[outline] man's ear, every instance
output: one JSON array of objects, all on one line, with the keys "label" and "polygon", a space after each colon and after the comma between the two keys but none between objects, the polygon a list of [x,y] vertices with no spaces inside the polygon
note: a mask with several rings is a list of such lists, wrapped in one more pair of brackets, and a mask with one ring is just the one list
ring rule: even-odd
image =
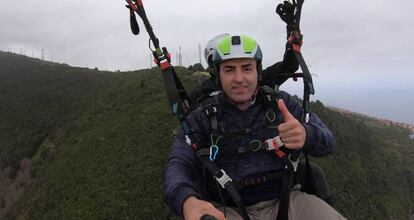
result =
[{"label": "man's ear", "polygon": [[221,89],[222,87],[221,88],[220,72],[220,66],[219,64],[215,64],[214,67],[215,80],[217,88],[217,89]]},{"label": "man's ear", "polygon": [[261,62],[257,62],[256,66],[257,70],[258,78],[258,83],[261,82],[262,78],[262,66]]}]

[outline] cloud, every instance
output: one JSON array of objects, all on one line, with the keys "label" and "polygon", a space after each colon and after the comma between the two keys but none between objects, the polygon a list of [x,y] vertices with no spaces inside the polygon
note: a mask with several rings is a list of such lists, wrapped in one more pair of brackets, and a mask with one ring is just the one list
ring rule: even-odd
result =
[{"label": "cloud", "polygon": [[[42,47],[49,56],[73,65],[96,66],[102,69],[130,69],[145,68],[149,66],[148,36],[140,20],[141,34],[136,38],[129,31],[129,14],[122,1],[96,2],[91,1],[69,0],[54,1],[50,0],[37,1],[29,0],[19,4],[2,1],[0,5],[0,49],[11,47],[17,52],[22,46],[25,51],[35,50],[38,55]],[[414,6],[414,2],[407,0],[390,1],[380,0],[373,2],[356,0],[328,2],[319,0],[305,1],[302,16],[302,30],[305,36],[303,50],[305,57],[311,66],[325,74],[332,72],[342,73],[346,72],[367,73],[384,72],[389,70],[408,72],[409,62],[413,60],[412,50],[414,46],[409,40],[414,28],[410,10]],[[264,52],[264,64],[269,65],[282,58],[285,41],[285,26],[274,12],[277,2],[270,0],[265,0],[255,3],[245,0],[233,0],[221,1],[217,0],[201,1],[180,0],[172,1],[152,1],[143,1],[151,23],[163,46],[167,46],[174,57],[181,45],[185,65],[189,65],[198,62],[198,44],[204,45],[212,37],[220,33],[245,33],[257,38]]]},{"label": "cloud", "polygon": [[[317,94],[315,98],[325,98],[334,104],[346,103],[348,89],[369,94],[381,94],[378,89],[399,91],[399,94],[413,94],[414,82],[411,65],[414,61],[414,44],[410,41],[414,31],[414,22],[412,10],[414,2],[410,0],[342,1],[311,0],[306,2],[303,7],[301,24],[304,41],[302,51],[312,73],[317,74],[314,78]],[[113,70],[131,70],[150,67],[150,51],[148,47],[148,37],[140,20],[141,34],[137,37],[132,35],[129,28],[129,13],[123,1],[42,0],[26,0],[22,2],[3,0],[0,4],[0,49],[5,50],[9,49],[18,53],[22,50],[26,55],[40,57],[43,48],[46,58],[76,66],[84,66]],[[255,1],[241,0],[214,0],[202,1],[180,0],[169,1],[161,0],[144,0],[147,14],[162,46],[166,46],[172,55],[174,64],[178,48],[182,47],[184,65],[190,65],[199,61],[198,44],[204,45],[209,39],[220,33],[245,33],[257,39],[264,53],[264,67],[282,59],[286,38],[285,25],[274,11],[280,1],[268,0]],[[301,86],[296,83],[288,83],[283,87],[301,92]],[[343,102],[329,95],[341,90]],[[395,95],[395,101],[403,95]],[[376,108],[380,109],[382,104],[378,104]]]}]

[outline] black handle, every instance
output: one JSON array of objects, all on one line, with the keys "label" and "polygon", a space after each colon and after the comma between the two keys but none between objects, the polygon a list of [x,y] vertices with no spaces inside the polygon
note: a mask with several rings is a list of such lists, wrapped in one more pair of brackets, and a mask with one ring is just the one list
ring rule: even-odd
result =
[{"label": "black handle", "polygon": [[139,28],[135,15],[134,11],[130,11],[130,24],[131,30],[134,35],[138,35],[140,31]]},{"label": "black handle", "polygon": [[203,215],[200,219],[201,220],[216,220],[218,219],[214,217],[206,214],[207,215]]}]

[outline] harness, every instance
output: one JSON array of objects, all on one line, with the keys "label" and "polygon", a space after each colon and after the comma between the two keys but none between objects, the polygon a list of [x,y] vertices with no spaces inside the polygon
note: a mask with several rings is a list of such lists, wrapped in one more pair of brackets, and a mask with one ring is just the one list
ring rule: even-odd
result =
[{"label": "harness", "polygon": [[[280,157],[286,156],[282,150],[283,144],[280,137],[276,136],[270,139],[263,140],[253,139],[248,145],[240,146],[227,146],[224,148],[217,147],[220,140],[236,136],[241,136],[246,135],[252,132],[252,129],[247,129],[240,133],[228,133],[224,136],[219,134],[218,127],[218,118],[221,110],[217,94],[216,95],[204,101],[201,105],[203,110],[208,117],[211,125],[210,139],[212,144],[207,148],[197,150],[197,155],[208,155],[211,161],[215,160],[220,156],[241,154],[251,152],[266,151],[274,153]],[[259,94],[261,97],[266,107],[266,110],[264,123],[264,127],[258,128],[256,129],[263,129],[267,128],[272,129],[276,129],[279,124],[283,122],[277,104],[278,97],[276,91],[268,87],[265,86],[260,88]]]},{"label": "harness", "polygon": [[[254,140],[248,145],[235,148],[231,150],[220,150],[218,143],[220,138],[217,128],[217,118],[219,111],[218,106],[213,103],[209,106],[206,106],[206,114],[209,116],[211,125],[211,132],[210,136],[212,145],[208,149],[201,147],[199,138],[194,134],[187,121],[187,116],[191,109],[190,106],[194,103],[185,90],[176,73],[171,63],[171,57],[165,46],[161,49],[158,38],[155,35],[148,19],[143,5],[142,0],[126,0],[128,4],[126,7],[130,10],[130,23],[133,34],[138,35],[140,31],[135,15],[136,12],[144,22],[145,28],[149,35],[149,45],[154,57],[154,62],[161,68],[165,89],[172,113],[176,116],[182,128],[186,142],[194,151],[199,161],[203,166],[213,177],[222,188],[225,189],[236,205],[241,211],[242,217],[246,220],[250,219],[237,188],[263,183],[273,178],[279,178],[282,174],[271,174],[264,176],[256,176],[234,183],[224,170],[220,168],[213,162],[219,157],[225,154],[240,154],[255,151],[265,151],[272,152],[285,163],[285,170],[283,174],[283,184],[280,202],[279,213],[277,219],[287,219],[287,213],[289,202],[289,196],[293,181],[293,175],[298,166],[298,152],[292,152],[288,153],[283,150],[283,144],[278,136],[265,140]],[[314,93],[311,76],[304,60],[300,52],[300,47],[302,44],[302,36],[299,29],[300,11],[303,0],[298,0],[298,4],[293,0],[295,8],[297,8],[292,25],[292,32],[288,40],[298,59],[303,73],[291,75],[294,77],[303,77],[304,81],[304,104],[303,102],[304,114],[301,121],[307,122],[309,119],[309,95]],[[278,117],[277,98],[271,90],[264,88],[262,92],[262,98],[267,107],[265,126],[276,129],[277,126],[282,120]],[[150,47],[152,41],[154,49]]]},{"label": "harness", "polygon": [[[262,140],[256,139],[251,140],[248,145],[241,146],[231,145],[221,146],[219,143],[224,139],[231,137],[248,135],[254,130],[250,129],[237,134],[220,133],[218,129],[218,121],[221,110],[217,95],[206,100],[201,104],[203,110],[209,119],[211,127],[210,134],[210,139],[211,145],[196,150],[197,157],[203,156],[208,157],[210,161],[214,162],[220,157],[232,155],[244,154],[254,152],[264,152],[276,156],[283,164],[286,169],[257,175],[245,178],[237,182],[236,185],[239,190],[243,188],[265,183],[269,181],[279,180],[283,179],[283,183],[281,195],[289,193],[292,187],[292,181],[290,177],[293,177],[293,173],[297,170],[299,160],[293,160],[288,149],[284,148],[284,145],[280,137],[277,135],[271,138],[267,138]],[[279,97],[278,92],[266,86],[260,87],[259,93],[258,93],[266,109],[263,127],[257,128],[256,132],[261,129],[277,129],[277,126],[283,122],[282,114],[279,111],[277,103]],[[203,175],[204,184],[206,184],[206,177]]]}]

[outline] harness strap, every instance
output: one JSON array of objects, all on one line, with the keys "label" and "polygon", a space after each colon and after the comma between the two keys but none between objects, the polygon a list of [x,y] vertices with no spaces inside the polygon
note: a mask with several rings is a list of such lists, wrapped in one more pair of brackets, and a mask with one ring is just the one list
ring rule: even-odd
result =
[{"label": "harness strap", "polygon": [[[290,47],[294,52],[296,57],[303,72],[302,76],[304,85],[303,102],[302,106],[303,112],[301,119],[302,123],[307,123],[309,120],[310,109],[309,102],[310,95],[315,93],[311,76],[300,50],[303,43],[303,35],[301,34],[300,27],[301,11],[304,0],[293,0],[293,4],[287,1],[282,4],[279,4],[277,8],[277,12],[283,21],[287,22],[288,28],[288,42]],[[280,200],[279,207],[279,211],[277,216],[277,220],[288,220],[288,213],[290,194],[293,184],[293,174],[296,170],[295,166],[297,166],[299,153],[298,151],[293,151],[290,155],[289,161],[286,161],[286,170],[283,182],[282,194]]]},{"label": "harness strap", "polygon": [[294,173],[292,164],[288,162],[290,161],[285,161],[286,167],[284,174],[280,199],[279,202],[279,211],[276,220],[287,220],[288,218],[288,212],[290,197],[290,193],[292,188],[293,182],[293,175]]},{"label": "harness strap", "polygon": [[218,127],[217,117],[218,111],[218,107],[213,103],[214,104],[209,104],[205,106],[205,110],[206,114],[210,119],[211,125],[211,134],[217,135]]},{"label": "harness strap", "polygon": [[208,157],[204,156],[198,156],[197,154],[197,156],[199,160],[209,172],[213,175],[214,179],[218,182],[223,189],[225,189],[232,199],[236,205],[241,211],[241,214],[244,220],[250,220],[250,219],[243,201],[237,189],[236,185],[232,180],[226,173],[224,170],[218,168],[216,164],[209,159]]},{"label": "harness strap", "polygon": [[196,155],[201,156],[209,156],[211,161],[215,160],[219,157],[229,155],[234,155],[246,153],[250,152],[269,151],[269,152],[274,151],[275,154],[280,158],[284,157],[287,154],[283,151],[284,149],[284,144],[279,136],[263,141],[256,139],[251,141],[248,145],[244,146],[232,146],[220,147],[217,142],[212,141],[212,145],[208,148],[199,149],[196,153]]}]

